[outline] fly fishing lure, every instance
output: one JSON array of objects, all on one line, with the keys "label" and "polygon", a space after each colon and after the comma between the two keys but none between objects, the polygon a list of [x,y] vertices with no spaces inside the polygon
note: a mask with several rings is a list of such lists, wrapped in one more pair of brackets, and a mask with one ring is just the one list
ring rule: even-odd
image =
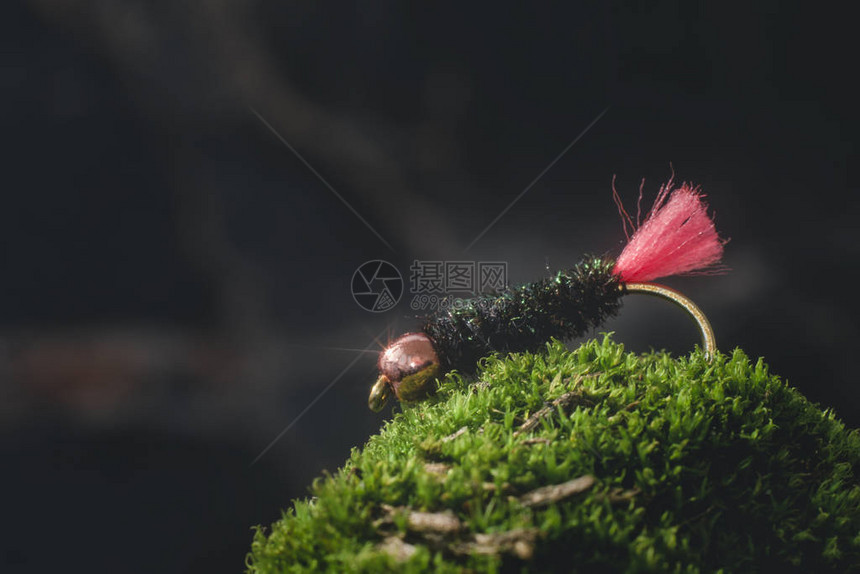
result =
[{"label": "fly fishing lure", "polygon": [[572,268],[533,283],[468,300],[461,306],[440,311],[428,317],[420,331],[406,334],[393,341],[381,352],[378,362],[379,377],[371,389],[368,405],[374,411],[380,411],[392,392],[399,400],[410,402],[424,399],[435,390],[437,378],[451,370],[473,373],[480,358],[496,353],[535,351],[553,337],[563,340],[580,336],[619,312],[622,297],[629,293],[646,293],[666,299],[680,306],[697,322],[702,334],[704,350],[710,355],[716,352],[713,331],[703,312],[690,300],[675,290],[650,282],[658,278],[687,273],[718,272],[725,242],[718,235],[699,188],[685,183],[673,191],[671,180],[661,188],[649,214],[641,225],[635,224],[614,193],[629,241],[617,259],[589,256]]}]

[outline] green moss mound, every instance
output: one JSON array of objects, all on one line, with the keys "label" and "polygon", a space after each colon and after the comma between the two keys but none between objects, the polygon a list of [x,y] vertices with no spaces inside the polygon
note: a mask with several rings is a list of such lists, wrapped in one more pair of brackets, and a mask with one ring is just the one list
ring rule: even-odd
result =
[{"label": "green moss mound", "polygon": [[699,351],[679,360],[662,353],[635,356],[607,337],[570,351],[554,340],[544,353],[485,359],[475,380],[448,375],[435,399],[403,410],[360,450],[355,449],[343,469],[314,483],[311,499],[297,501],[271,529],[257,528],[247,562],[248,572],[654,572],[860,572],[860,434],[846,430],[830,411],[823,411],[741,351],[709,361]]}]

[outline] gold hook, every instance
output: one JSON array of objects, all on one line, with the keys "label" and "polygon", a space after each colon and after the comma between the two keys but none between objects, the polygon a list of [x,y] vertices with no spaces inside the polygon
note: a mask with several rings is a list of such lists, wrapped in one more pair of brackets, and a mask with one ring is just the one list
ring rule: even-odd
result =
[{"label": "gold hook", "polygon": [[373,412],[378,412],[383,408],[390,394],[391,388],[389,384],[389,379],[384,375],[380,375],[372,388],[369,396],[368,405]]},{"label": "gold hook", "polygon": [[687,312],[696,322],[701,332],[703,349],[707,358],[711,359],[716,355],[717,351],[713,329],[703,311],[688,298],[677,291],[662,285],[651,283],[627,283],[620,286],[624,291],[630,293],[644,293],[663,298],[677,305]]}]

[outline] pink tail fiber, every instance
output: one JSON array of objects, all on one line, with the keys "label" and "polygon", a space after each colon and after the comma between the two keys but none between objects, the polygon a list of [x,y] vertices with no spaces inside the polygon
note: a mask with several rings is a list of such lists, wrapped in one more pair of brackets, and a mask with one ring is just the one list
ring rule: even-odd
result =
[{"label": "pink tail fiber", "polygon": [[719,271],[718,265],[722,257],[724,241],[719,237],[699,189],[686,184],[672,191],[672,181],[662,187],[651,211],[644,222],[635,232],[617,260],[613,271],[625,283],[648,281],[662,277],[694,272],[712,272]]}]

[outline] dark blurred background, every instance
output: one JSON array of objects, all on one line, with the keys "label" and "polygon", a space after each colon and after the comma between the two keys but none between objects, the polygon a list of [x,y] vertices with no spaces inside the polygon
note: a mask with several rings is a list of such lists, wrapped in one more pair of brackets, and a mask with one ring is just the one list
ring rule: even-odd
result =
[{"label": "dark blurred background", "polygon": [[[703,186],[727,244],[725,276],[668,279],[702,306],[713,322],[722,351],[740,347],[854,427],[859,426],[857,302],[853,287],[858,258],[856,41],[850,18],[810,3],[769,1],[739,8],[728,3],[670,2],[435,4],[424,8],[391,1],[340,3],[252,1],[35,0],[5,2],[0,9],[0,113],[3,143],[0,218],[0,438],[3,571],[240,572],[254,525],[271,523],[325,469],[333,471],[392,415],[365,407],[376,358],[339,348],[376,348],[373,341],[417,326],[407,295],[391,312],[372,314],[360,308],[349,293],[352,274],[364,260],[385,259],[407,274],[412,260],[506,261],[511,284],[531,281],[578,261],[585,252],[618,254],[625,238],[611,195],[611,179],[631,207],[645,177],[646,206],[670,173]],[[605,326],[633,351],[663,348],[684,355],[698,339],[684,315],[662,302],[629,297],[620,317]],[[470,249],[464,250],[605,109],[609,110]]]}]

